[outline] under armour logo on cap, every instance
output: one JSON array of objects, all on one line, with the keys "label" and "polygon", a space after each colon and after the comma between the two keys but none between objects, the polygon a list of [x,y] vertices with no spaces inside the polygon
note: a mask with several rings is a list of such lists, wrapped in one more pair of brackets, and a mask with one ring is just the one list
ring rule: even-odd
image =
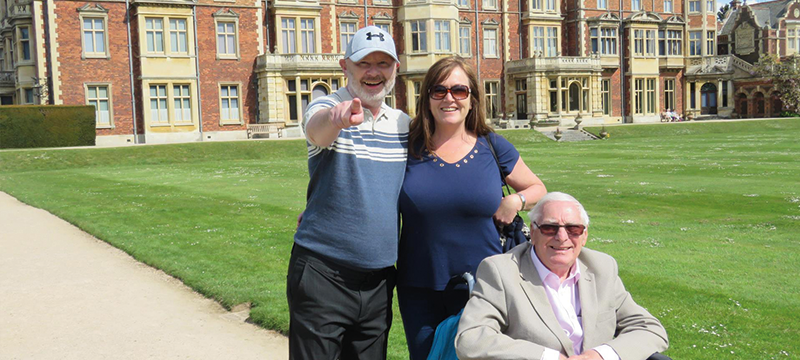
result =
[{"label": "under armour logo on cap", "polygon": [[383,33],[373,34],[370,32],[366,32],[367,40],[372,40],[372,37],[379,37],[380,39],[380,41],[384,41],[384,35]]},{"label": "under armour logo on cap", "polygon": [[370,25],[357,31],[348,45],[345,52],[345,58],[355,62],[359,61],[366,56],[374,52],[381,52],[390,56],[394,61],[399,62],[397,54],[394,40],[390,34],[376,26]]}]

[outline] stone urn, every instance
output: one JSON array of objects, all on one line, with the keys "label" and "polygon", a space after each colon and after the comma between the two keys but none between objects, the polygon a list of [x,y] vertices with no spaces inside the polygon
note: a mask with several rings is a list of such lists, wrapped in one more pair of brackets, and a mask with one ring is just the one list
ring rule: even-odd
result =
[{"label": "stone urn", "polygon": [[605,139],[609,137],[609,135],[604,126],[603,126],[600,132],[599,131],[599,135],[601,139]]},{"label": "stone urn", "polygon": [[535,119],[533,113],[528,113],[529,124],[532,131],[537,124],[538,124],[538,120]]},{"label": "stone urn", "polygon": [[560,141],[560,140],[563,136],[562,132],[561,132],[560,128],[557,128],[556,132],[554,134],[554,139],[555,137],[556,141]]},{"label": "stone urn", "polygon": [[582,118],[579,114],[574,120],[576,124],[574,128],[576,130],[580,130],[580,125],[582,122]]},{"label": "stone urn", "polygon": [[508,128],[507,123],[507,116],[505,113],[501,112],[500,112],[496,115],[498,116],[497,121],[498,128],[499,127],[505,129],[507,129]]}]

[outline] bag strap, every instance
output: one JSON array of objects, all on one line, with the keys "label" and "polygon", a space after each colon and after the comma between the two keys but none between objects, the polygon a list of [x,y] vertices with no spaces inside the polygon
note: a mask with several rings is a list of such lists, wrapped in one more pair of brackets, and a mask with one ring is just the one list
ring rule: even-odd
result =
[{"label": "bag strap", "polygon": [[[511,191],[506,181],[505,180],[505,176],[500,165],[500,163],[495,150],[491,141],[488,134],[484,136],[484,137],[493,156],[495,160],[500,175],[501,181],[506,190],[508,194],[511,194]],[[505,196],[505,192],[504,195],[502,196]],[[502,190],[502,185],[501,188]]]}]

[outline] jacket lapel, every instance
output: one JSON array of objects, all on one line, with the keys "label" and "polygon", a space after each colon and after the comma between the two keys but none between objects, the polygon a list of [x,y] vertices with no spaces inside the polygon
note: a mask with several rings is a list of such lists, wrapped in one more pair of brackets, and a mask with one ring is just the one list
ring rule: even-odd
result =
[{"label": "jacket lapel", "polygon": [[520,268],[521,286],[534,309],[542,321],[557,338],[563,347],[559,350],[566,352],[569,357],[575,355],[573,349],[573,343],[566,335],[559,323],[552,308],[542,282],[531,258],[532,247],[529,242],[527,247],[517,260]]},{"label": "jacket lapel", "polygon": [[580,298],[582,322],[582,326],[584,335],[583,349],[592,348],[598,344],[593,336],[597,318],[597,299],[596,284],[593,273],[581,262],[579,262],[581,271],[581,275],[578,281],[578,291]]}]

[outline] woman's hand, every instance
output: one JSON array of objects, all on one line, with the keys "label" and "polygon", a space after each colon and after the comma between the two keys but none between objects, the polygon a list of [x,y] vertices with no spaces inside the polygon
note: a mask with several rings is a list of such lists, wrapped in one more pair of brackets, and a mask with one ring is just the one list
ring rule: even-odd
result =
[{"label": "woman's hand", "polygon": [[546,194],[547,190],[539,178],[531,171],[520,157],[511,173],[505,179],[510,186],[517,192],[523,194],[527,200],[524,210],[522,200],[518,194],[511,194],[503,198],[499,207],[493,216],[495,223],[499,225],[508,225],[513,221],[518,211],[528,210]]},{"label": "woman's hand", "polygon": [[521,198],[516,194],[510,194],[502,199],[501,203],[499,207],[493,216],[495,223],[499,225],[507,225],[511,223],[514,219],[520,209],[522,205]]}]

